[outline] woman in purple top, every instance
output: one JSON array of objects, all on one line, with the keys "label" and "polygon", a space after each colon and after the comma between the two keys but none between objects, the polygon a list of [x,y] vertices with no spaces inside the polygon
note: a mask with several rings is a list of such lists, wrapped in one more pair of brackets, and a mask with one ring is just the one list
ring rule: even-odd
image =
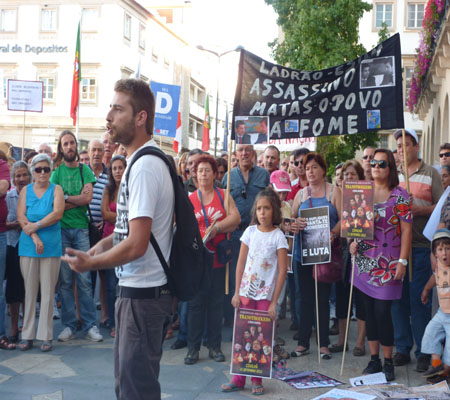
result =
[{"label": "woman in purple top", "polygon": [[[407,259],[409,254],[412,237],[412,215],[409,195],[404,189],[400,187],[394,158],[391,150],[377,149],[374,153],[374,157],[370,162],[374,184],[374,207],[375,231],[373,240],[364,240],[353,242],[350,246],[350,253],[356,256],[354,281],[354,285],[363,293],[363,297],[366,319],[366,327],[371,359],[364,372],[369,374],[383,371],[388,381],[395,379],[392,355],[394,341],[391,314],[391,300],[400,299],[402,290],[402,282],[406,272]],[[385,361],[382,367],[379,355],[379,346],[381,342]]]}]

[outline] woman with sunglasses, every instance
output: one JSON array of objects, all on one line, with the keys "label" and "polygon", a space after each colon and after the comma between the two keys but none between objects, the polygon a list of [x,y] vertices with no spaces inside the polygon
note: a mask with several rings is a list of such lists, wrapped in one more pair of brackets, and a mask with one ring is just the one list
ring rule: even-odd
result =
[{"label": "woman with sunglasses", "polygon": [[[363,372],[369,374],[384,371],[387,381],[393,381],[395,377],[392,356],[394,341],[394,336],[391,313],[391,306],[392,300],[400,299],[402,292],[402,282],[406,272],[407,260],[410,249],[412,237],[412,214],[409,194],[404,189],[400,187],[394,157],[390,150],[382,149],[376,149],[370,164],[374,181],[374,196],[375,228],[373,240],[362,240],[353,242],[350,246],[350,253],[356,256],[354,276],[354,285],[362,292],[365,314],[367,335],[371,356],[371,360]],[[379,348],[380,342],[383,350],[384,360],[383,367],[379,356]]]},{"label": "woman with sunglasses", "polygon": [[[34,339],[42,340],[41,351],[46,352],[52,350],[53,328],[53,307],[55,286],[58,280],[62,250],[61,227],[59,222],[63,215],[65,205],[63,192],[61,187],[49,182],[52,166],[52,162],[47,154],[38,154],[31,162],[31,167],[33,182],[21,190],[18,203],[17,217],[22,230],[19,241],[19,248],[20,264],[25,286],[24,320],[22,332],[22,340],[18,346],[21,351],[32,349]],[[35,313],[36,301],[40,285],[41,291],[40,313],[37,334],[35,332]]]}]

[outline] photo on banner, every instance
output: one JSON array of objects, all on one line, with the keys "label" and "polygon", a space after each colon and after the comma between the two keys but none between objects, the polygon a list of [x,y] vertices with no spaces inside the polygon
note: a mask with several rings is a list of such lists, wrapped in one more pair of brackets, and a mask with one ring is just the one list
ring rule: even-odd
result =
[{"label": "photo on banner", "polygon": [[268,144],[268,137],[269,117],[253,116],[236,116],[234,120],[234,125],[236,133],[236,139],[235,137],[236,144]]},{"label": "photo on banner", "polygon": [[311,265],[325,263],[329,263],[331,260],[330,224],[329,217],[329,208],[325,206],[326,207],[318,207],[300,210],[300,217],[306,219],[306,228],[300,233],[301,237],[301,259],[302,265]]},{"label": "photo on banner", "polygon": [[373,182],[369,181],[344,181],[342,184],[342,204],[341,227],[341,237],[351,239],[361,239],[372,240],[374,237],[374,190]]},{"label": "photo on banner", "polygon": [[272,372],[272,358],[273,352],[272,345],[274,337],[274,322],[269,316],[267,311],[253,310],[240,308],[235,311],[232,348],[232,359],[230,373],[234,374],[264,378],[271,378]]},{"label": "photo on banner", "polygon": [[285,235],[287,242],[289,247],[287,252],[288,256],[288,268],[287,272],[289,273],[293,273],[293,258],[294,238],[295,234],[292,230],[292,226],[295,222],[295,218],[283,218],[282,221],[281,229]]},{"label": "photo on banner", "polygon": [[[269,141],[281,139],[306,138],[316,138],[322,136],[364,133],[381,129],[397,129],[404,128],[401,45],[398,32],[378,45],[373,49],[360,57],[337,66],[317,71],[302,71],[275,64],[245,50],[241,50],[238,81],[235,94],[233,109],[233,118],[271,118],[268,127]],[[233,125],[232,138],[236,139],[238,135],[237,126]]]}]

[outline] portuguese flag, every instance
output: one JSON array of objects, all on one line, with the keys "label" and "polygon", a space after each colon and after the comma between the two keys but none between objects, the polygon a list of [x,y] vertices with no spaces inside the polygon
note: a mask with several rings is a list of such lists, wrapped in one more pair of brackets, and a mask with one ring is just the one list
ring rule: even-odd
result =
[{"label": "portuguese flag", "polygon": [[78,28],[75,57],[74,64],[73,80],[72,89],[71,105],[70,110],[70,115],[73,120],[73,125],[76,126],[77,111],[79,104],[79,96],[81,75],[80,60],[80,23],[79,21]]},{"label": "portuguese flag", "polygon": [[206,98],[205,115],[205,116],[203,128],[202,143],[202,150],[204,151],[208,151],[210,146],[209,131],[210,133],[210,125],[209,104],[209,97],[207,94]]}]

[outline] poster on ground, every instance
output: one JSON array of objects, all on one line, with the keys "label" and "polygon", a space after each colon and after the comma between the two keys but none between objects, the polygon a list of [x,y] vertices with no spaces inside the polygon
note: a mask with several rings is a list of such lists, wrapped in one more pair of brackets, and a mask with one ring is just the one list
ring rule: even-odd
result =
[{"label": "poster on ground", "polygon": [[341,227],[341,237],[352,239],[363,239],[372,240],[374,237],[374,202],[373,198],[374,194],[372,181],[343,181],[342,186],[342,204]]},{"label": "poster on ground", "polygon": [[[404,128],[402,75],[400,35],[397,33],[378,45],[373,49],[360,57],[337,66],[319,71],[305,71],[292,69],[269,62],[246,50],[241,50],[237,85],[234,99],[232,137],[238,143],[259,145],[272,140],[340,135],[369,132],[381,129],[395,129]],[[242,126],[241,121],[247,121],[246,126]]]},{"label": "poster on ground", "polygon": [[272,374],[272,346],[274,334],[274,323],[266,311],[252,310],[242,308],[238,308],[235,313],[232,349],[232,360],[230,373],[234,374],[264,378],[271,378]]},{"label": "poster on ground", "polygon": [[330,225],[329,216],[329,207],[316,207],[314,208],[300,210],[300,217],[306,219],[306,228],[300,233],[301,237],[301,253],[302,265],[312,265],[322,263],[329,263],[331,260]]}]

